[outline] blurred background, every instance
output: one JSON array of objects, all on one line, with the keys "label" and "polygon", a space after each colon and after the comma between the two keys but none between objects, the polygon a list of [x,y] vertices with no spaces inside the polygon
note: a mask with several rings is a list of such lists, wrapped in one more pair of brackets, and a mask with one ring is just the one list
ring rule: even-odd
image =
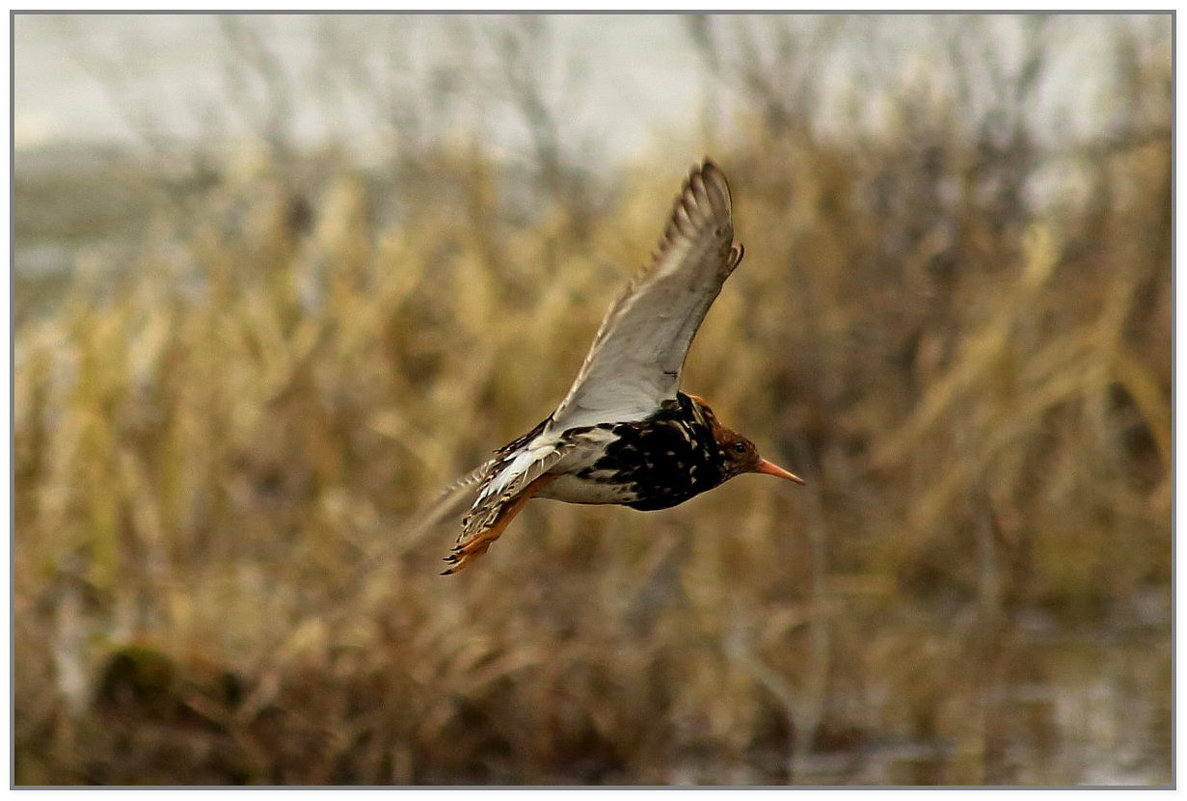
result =
[{"label": "blurred background", "polygon": [[[15,780],[18,784],[133,783],[400,784],[1170,784],[1172,780],[1171,640],[1171,16],[18,16],[14,17]],[[457,526],[417,531],[407,522],[456,476],[546,416],[570,384],[608,302],[651,253],[687,169],[710,154],[730,177],[746,260],[715,305],[690,353],[684,383],[807,486],[745,477],[666,512],[533,502],[488,555],[457,577],[437,575]]]}]

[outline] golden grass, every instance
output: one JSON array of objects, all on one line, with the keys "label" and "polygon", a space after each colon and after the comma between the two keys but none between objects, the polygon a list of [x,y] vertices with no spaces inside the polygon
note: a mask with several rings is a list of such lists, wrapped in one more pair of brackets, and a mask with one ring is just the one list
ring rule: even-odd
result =
[{"label": "golden grass", "polygon": [[[611,297],[650,250],[686,164],[663,161],[625,176],[614,201],[580,222],[561,205],[529,219],[507,214],[507,179],[480,155],[440,155],[392,182],[340,168],[314,184],[267,160],[176,210],[164,209],[127,264],[83,266],[55,310],[17,329],[15,363],[16,782],[21,783],[487,783],[1078,782],[1085,776],[1059,752],[1079,735],[1053,694],[1071,676],[1129,675],[1128,696],[1143,712],[1125,723],[1155,746],[1146,773],[1169,782],[1169,618],[1135,629],[1149,659],[1110,675],[1075,660],[1084,651],[1115,667],[1119,652],[1104,639],[1146,599],[1165,611],[1170,592],[1170,141],[1157,141],[1088,165],[1108,206],[1071,203],[1044,216],[982,198],[993,169],[954,141],[857,153],[757,134],[750,149],[714,153],[731,178],[745,261],[713,309],[691,353],[684,382],[771,457],[808,479],[805,489],[749,477],[663,513],[532,503],[485,558],[455,578],[436,575],[454,530],[409,539],[403,524],[449,480],[537,422],[563,394]],[[937,157],[958,191],[945,201],[920,175]],[[872,757],[886,743],[919,743],[924,756]],[[1084,634],[1078,645],[1053,646],[1049,631]],[[820,767],[819,754],[843,754],[844,767]]]}]

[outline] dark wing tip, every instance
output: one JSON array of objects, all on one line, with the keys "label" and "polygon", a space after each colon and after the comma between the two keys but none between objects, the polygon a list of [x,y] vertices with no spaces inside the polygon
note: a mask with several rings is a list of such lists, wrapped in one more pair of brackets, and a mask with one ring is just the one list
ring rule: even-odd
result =
[{"label": "dark wing tip", "polygon": [[740,242],[730,250],[730,259],[727,266],[731,272],[740,264],[744,255],[744,247]]},{"label": "dark wing tip", "polygon": [[732,202],[729,186],[724,174],[712,159],[706,157],[702,163],[693,167],[684,183],[680,194],[676,197],[668,225],[660,242],[660,252],[664,250],[665,244],[679,235],[696,236],[699,229],[716,221],[723,226],[721,233],[732,232]]},{"label": "dark wing tip", "polygon": [[728,182],[723,171],[712,158],[706,156],[699,167],[693,168],[693,176],[699,175],[702,183],[706,188],[712,187],[712,190],[719,194],[720,198],[724,203],[725,210],[728,212],[732,211],[732,200]]},{"label": "dark wing tip", "polygon": [[710,156],[705,156],[700,165],[694,166],[693,171],[694,173],[698,172],[707,176],[712,176],[717,179],[724,181],[724,176],[723,172],[717,163]]}]

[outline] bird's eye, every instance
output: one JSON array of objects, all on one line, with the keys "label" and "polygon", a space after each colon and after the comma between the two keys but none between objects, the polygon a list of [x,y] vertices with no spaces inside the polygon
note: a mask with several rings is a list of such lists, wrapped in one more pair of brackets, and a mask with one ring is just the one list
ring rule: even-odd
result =
[{"label": "bird's eye", "polygon": [[733,443],[732,448],[733,452],[738,455],[744,455],[747,450],[746,444],[741,441]]}]

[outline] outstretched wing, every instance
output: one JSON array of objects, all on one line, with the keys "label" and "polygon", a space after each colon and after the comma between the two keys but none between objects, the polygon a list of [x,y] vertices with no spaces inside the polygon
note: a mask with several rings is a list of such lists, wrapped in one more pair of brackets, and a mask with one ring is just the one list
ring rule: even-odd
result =
[{"label": "outstretched wing", "polygon": [[642,419],[653,413],[665,399],[675,399],[687,350],[704,317],[723,284],[742,258],[742,246],[734,246],[730,191],[723,173],[713,162],[708,160],[692,170],[676,203],[659,248],[648,267],[632,281],[607,312],[584,363],[565,399],[552,415],[548,430],[558,431],[605,422],[623,422]]},{"label": "outstretched wing", "polygon": [[448,518],[458,516],[471,505],[482,481],[488,476],[497,459],[491,459],[468,473],[460,477],[439,493],[436,499],[418,512],[406,525],[406,529],[413,532],[421,532],[434,528]]},{"label": "outstretched wing", "polygon": [[544,429],[546,421],[542,421],[530,431],[497,450],[492,458],[457,479],[444,489],[433,502],[419,512],[408,525],[410,529],[418,531],[434,527],[449,517],[460,516],[463,510],[470,508],[464,520],[470,520],[481,502],[489,496],[492,483],[520,450],[539,435]]}]

